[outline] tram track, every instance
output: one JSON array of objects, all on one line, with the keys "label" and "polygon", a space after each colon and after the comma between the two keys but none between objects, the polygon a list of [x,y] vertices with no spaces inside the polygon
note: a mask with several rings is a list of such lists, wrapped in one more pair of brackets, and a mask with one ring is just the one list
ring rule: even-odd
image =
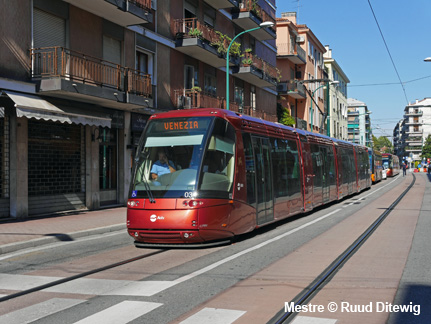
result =
[{"label": "tram track", "polygon": [[[296,306],[305,305],[312,300],[313,297],[318,294],[319,290],[329,283],[336,274],[343,266],[360,248],[399,203],[410,190],[416,182],[416,178],[413,173],[413,179],[411,183],[379,217],[341,254],[319,275],[302,291],[289,303],[295,305],[294,310]],[[296,312],[287,311],[283,308],[275,314],[267,323],[272,324],[290,323],[298,313]]]},{"label": "tram track", "polygon": [[118,262],[98,268],[81,273],[76,275],[64,278],[48,283],[15,293],[0,298],[0,303],[9,300],[13,299],[36,292],[59,285],[91,275],[97,273],[101,272],[124,265],[130,263],[150,257],[168,251],[167,249],[160,249],[162,250],[155,251],[135,257]]}]

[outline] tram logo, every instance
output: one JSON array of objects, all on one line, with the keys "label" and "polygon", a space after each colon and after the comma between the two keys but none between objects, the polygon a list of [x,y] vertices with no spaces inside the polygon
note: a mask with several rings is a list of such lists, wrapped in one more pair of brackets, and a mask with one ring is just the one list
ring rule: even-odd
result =
[{"label": "tram logo", "polygon": [[150,220],[151,222],[155,222],[157,220],[164,220],[164,216],[158,216],[154,214],[150,216]]}]

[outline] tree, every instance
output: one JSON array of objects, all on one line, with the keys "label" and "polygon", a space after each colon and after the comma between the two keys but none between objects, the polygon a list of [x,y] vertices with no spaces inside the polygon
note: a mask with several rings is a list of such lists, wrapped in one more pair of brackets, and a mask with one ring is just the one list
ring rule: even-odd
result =
[{"label": "tree", "polygon": [[382,153],[393,153],[393,146],[390,140],[385,136],[381,136],[378,138],[377,138],[374,136],[373,135],[374,148]]},{"label": "tree", "polygon": [[430,158],[431,160],[431,133],[426,139],[422,149],[422,152],[421,157],[426,159]]},{"label": "tree", "polygon": [[281,105],[280,103],[277,103],[277,112],[278,122],[284,125],[289,126],[294,126],[295,124],[295,120],[290,114],[289,110]]}]

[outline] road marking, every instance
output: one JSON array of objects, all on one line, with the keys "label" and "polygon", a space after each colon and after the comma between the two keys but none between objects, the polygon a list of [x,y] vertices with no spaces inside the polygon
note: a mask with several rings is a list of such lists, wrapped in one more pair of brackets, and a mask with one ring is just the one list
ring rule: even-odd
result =
[{"label": "road marking", "polygon": [[[207,272],[221,265],[238,258],[241,256],[270,244],[323,220],[343,209],[339,208],[327,214],[278,236],[235,254],[189,274],[172,281],[134,281],[81,278],[45,289],[44,291],[51,292],[70,293],[94,295],[115,295],[150,296]],[[23,290],[31,288],[57,280],[63,279],[58,277],[45,277],[20,275],[0,274],[0,289],[19,290]]]},{"label": "road marking", "polygon": [[60,279],[62,278],[54,277],[34,276],[24,275],[20,275],[0,273],[0,289],[11,290],[25,290],[34,288]]},{"label": "road marking", "polygon": [[204,308],[190,317],[180,323],[181,324],[193,324],[197,323],[216,324],[229,324],[235,321],[244,314],[247,312],[245,311],[232,310],[226,309],[208,308]]},{"label": "road marking", "polygon": [[85,300],[73,299],[58,298],[54,298],[37,304],[0,316],[0,323],[17,324],[30,323],[52,314],[59,312],[72,307],[81,303],[85,302]]},{"label": "road marking", "polygon": [[293,324],[334,324],[338,321],[334,319],[319,318],[315,317],[301,316],[297,316],[292,323]]},{"label": "road marking", "polygon": [[327,214],[307,223],[278,236],[247,249],[237,253],[231,256],[221,260],[201,269],[189,274],[174,280],[177,284],[193,278],[199,275],[209,271],[223,264],[233,260],[243,255],[261,248],[267,245],[277,241],[283,238],[301,230],[322,220],[342,210],[341,208],[333,211]]},{"label": "road marking", "polygon": [[122,302],[81,320],[74,324],[92,324],[96,323],[113,324],[117,324],[128,323],[132,321],[141,316],[142,316],[163,305],[164,304],[158,303],[149,302],[131,301],[124,301]]}]

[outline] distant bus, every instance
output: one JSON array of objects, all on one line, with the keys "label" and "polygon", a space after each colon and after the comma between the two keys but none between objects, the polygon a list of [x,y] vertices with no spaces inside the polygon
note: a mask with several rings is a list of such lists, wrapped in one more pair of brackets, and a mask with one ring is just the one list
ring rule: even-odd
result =
[{"label": "distant bus", "polygon": [[391,154],[387,153],[383,153],[382,156],[382,160],[383,166],[387,171],[387,175],[388,177],[392,177],[398,175],[400,171],[400,167],[399,160],[398,156]]},{"label": "distant bus", "polygon": [[371,175],[372,183],[374,183],[378,182],[382,180],[382,173],[383,169],[382,160],[382,155],[379,151],[375,150],[370,150],[369,153],[370,165],[371,171]]}]

